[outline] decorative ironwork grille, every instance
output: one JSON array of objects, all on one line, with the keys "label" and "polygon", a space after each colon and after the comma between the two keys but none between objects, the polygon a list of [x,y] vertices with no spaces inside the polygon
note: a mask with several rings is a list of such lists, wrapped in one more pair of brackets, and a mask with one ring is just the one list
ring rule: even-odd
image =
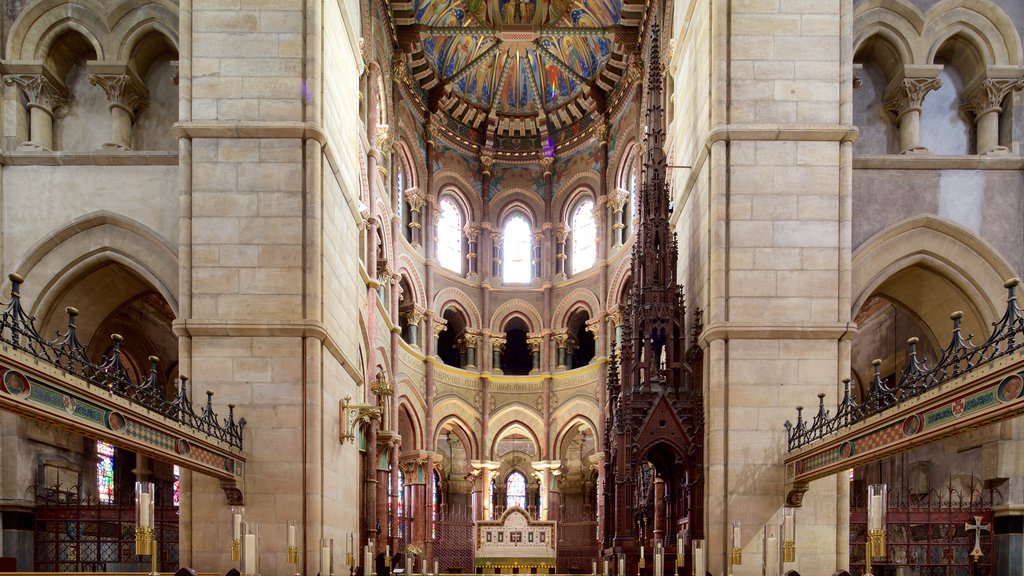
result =
[{"label": "decorative ironwork grille", "polygon": [[475,524],[472,517],[468,513],[462,512],[447,513],[445,518],[438,520],[436,524],[436,537],[433,550],[435,559],[439,564],[439,568],[442,573],[475,573],[475,550],[476,546],[475,531]]},{"label": "decorative ironwork grille", "polygon": [[[889,492],[889,502],[887,520],[887,553],[884,560],[872,560],[872,573],[876,576],[896,576],[899,568],[911,568],[913,574],[921,576],[992,576],[992,531],[981,531],[980,546],[983,556],[975,562],[970,555],[975,544],[975,532],[965,530],[965,523],[974,524],[975,516],[981,517],[981,524],[993,525],[992,503],[1001,499],[997,490],[980,489],[973,484],[962,491],[951,486],[921,494],[914,494],[904,489]],[[860,576],[864,573],[867,513],[863,495],[852,503],[850,520],[851,572],[854,576]]]},{"label": "decorative ironwork grille", "polygon": [[[150,571],[150,557],[135,556],[135,514],[132,487],[115,490],[116,500],[109,504],[102,504],[94,498],[80,499],[78,486],[64,487],[58,486],[43,490],[37,495],[35,511],[34,570],[38,572],[98,572],[125,571],[146,572]],[[168,485],[158,487],[154,524],[155,534],[158,544],[158,567],[161,572],[174,572],[179,566],[179,529],[178,508],[172,505],[173,494]]]},{"label": "decorative ironwork grille", "polygon": [[[599,556],[599,543],[597,531],[597,523],[593,515],[577,509],[566,511],[558,524],[558,542],[556,554],[557,573],[561,574],[576,573],[590,573],[592,569],[592,563]],[[602,567],[598,567],[599,573]]]}]

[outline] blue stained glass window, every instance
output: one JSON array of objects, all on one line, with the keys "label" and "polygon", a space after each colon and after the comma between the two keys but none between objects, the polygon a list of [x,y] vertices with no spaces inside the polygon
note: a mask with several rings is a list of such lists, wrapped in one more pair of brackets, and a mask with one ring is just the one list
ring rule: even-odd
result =
[{"label": "blue stained glass window", "polygon": [[506,480],[506,507],[511,508],[517,506],[523,509],[526,509],[526,478],[522,473],[515,471],[510,474]]}]

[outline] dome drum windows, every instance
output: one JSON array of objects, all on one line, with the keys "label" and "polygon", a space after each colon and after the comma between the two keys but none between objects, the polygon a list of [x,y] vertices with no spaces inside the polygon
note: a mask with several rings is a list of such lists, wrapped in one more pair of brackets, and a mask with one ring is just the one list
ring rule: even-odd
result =
[{"label": "dome drum windows", "polygon": [[465,214],[451,195],[442,197],[439,203],[435,228],[436,232],[436,255],[438,263],[443,267],[458,274],[463,274],[463,228],[466,219]]},{"label": "dome drum windows", "polygon": [[536,251],[533,245],[534,236],[532,227],[524,213],[516,211],[507,217],[502,227],[501,244],[501,257],[499,262],[501,267],[501,278],[504,283],[529,284],[537,277],[540,261],[539,242]]}]

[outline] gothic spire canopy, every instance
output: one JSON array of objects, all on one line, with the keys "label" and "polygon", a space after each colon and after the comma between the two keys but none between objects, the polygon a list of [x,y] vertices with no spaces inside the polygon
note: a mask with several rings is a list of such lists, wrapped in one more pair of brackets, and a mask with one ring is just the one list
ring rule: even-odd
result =
[{"label": "gothic spire canopy", "polygon": [[644,8],[643,0],[409,0],[389,3],[396,27],[399,46],[433,113],[439,110],[462,126],[462,132],[482,145],[501,148],[500,138],[541,139],[578,123],[581,119],[603,111],[607,100],[626,76],[627,55],[636,49],[636,36]]}]

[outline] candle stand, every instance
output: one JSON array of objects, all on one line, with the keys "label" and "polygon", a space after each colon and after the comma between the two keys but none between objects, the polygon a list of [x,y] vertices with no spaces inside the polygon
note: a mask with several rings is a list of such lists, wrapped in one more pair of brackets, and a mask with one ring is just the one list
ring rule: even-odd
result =
[{"label": "candle stand", "polygon": [[135,543],[137,556],[150,556],[151,569],[150,576],[159,576],[158,567],[158,552],[154,529],[155,497],[155,488],[152,482],[135,482],[135,508],[136,516]]},{"label": "candle stand", "polygon": [[887,495],[887,486],[883,484],[873,484],[868,487],[868,530],[865,555],[865,576],[872,575],[872,559],[882,560],[886,557]]}]

